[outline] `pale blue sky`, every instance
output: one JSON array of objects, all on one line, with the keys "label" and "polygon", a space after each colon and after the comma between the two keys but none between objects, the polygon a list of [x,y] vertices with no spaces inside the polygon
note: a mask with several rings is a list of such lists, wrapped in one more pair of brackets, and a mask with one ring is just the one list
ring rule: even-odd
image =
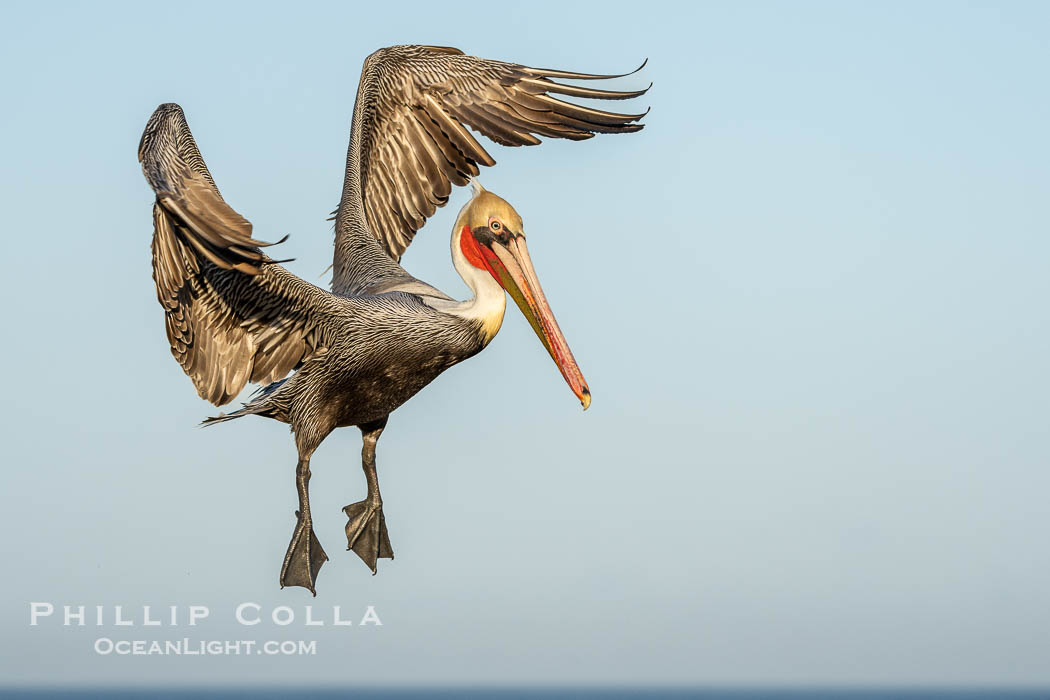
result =
[{"label": "pale blue sky", "polygon": [[[440,5],[436,4],[199,4],[19,5],[4,12],[1,186],[5,224],[5,470],[0,682],[125,683],[860,683],[1050,684],[1050,508],[1048,254],[1050,5],[1039,3],[813,3]],[[443,376],[393,416],[377,456],[396,559],[374,576],[344,547],[342,506],[364,495],[357,430],[338,431],[315,454],[312,484],[316,529],[330,556],[313,602],[302,589],[278,590],[277,573],[294,521],[294,448],[285,426],[255,418],[200,431],[195,424],[217,410],[200,400],[169,354],[150,276],[151,194],[134,159],[141,129],[158,102],[180,102],[222,192],[266,240],[292,234],[280,250],[293,272],[317,283],[332,254],[328,213],[338,201],[352,106],[362,58],[379,46],[411,42],[451,45],[480,56],[575,70],[624,72],[649,56],[646,70],[618,83],[624,89],[657,84],[636,106],[653,106],[642,134],[522,149],[490,148],[499,165],[481,179],[523,214],[537,271],[595,396],[585,415],[515,308],[489,350]],[[208,638],[317,638],[320,654],[310,658],[99,658],[90,649],[99,631],[27,626],[30,600],[80,604],[207,604],[214,610]],[[220,619],[244,599],[272,605],[376,606],[385,624],[380,630],[242,629]],[[466,294],[448,259],[448,232],[465,190],[420,233],[403,262],[411,272],[456,295]]]}]

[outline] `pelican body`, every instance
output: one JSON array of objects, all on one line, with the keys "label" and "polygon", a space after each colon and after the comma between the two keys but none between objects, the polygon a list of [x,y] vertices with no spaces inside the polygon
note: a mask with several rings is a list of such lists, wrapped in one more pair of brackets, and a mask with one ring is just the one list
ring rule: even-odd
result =
[{"label": "pelican body", "polygon": [[483,350],[501,328],[508,293],[522,311],[584,408],[590,404],[590,391],[548,304],[526,248],[522,219],[510,204],[473,180],[473,195],[458,215],[451,237],[452,262],[473,296],[460,302],[406,273],[398,261],[424,220],[446,203],[453,184],[464,185],[484,166],[495,163],[463,124],[504,145],[535,145],[536,134],[581,140],[600,132],[619,133],[639,130],[641,116],[596,110],[551,97],[548,92],[601,99],[626,99],[646,91],[620,92],[563,85],[550,78],[596,79],[616,77],[537,69],[467,56],[452,48],[399,45],[378,51],[366,59],[355,105],[343,192],[337,213],[332,291],[323,290],[296,277],[263,251],[271,244],[252,238],[252,225],[223,200],[190,132],[179,105],[160,105],[146,124],[138,156],[154,194],[153,274],[172,352],[203,398],[217,405],[227,404],[251,381],[262,387],[242,409],[204,421],[209,424],[255,414],[291,425],[298,452],[296,525],[280,571],[280,586],[302,586],[314,593],[318,573],[327,557],[312,528],[308,489],[311,455],[334,428],[357,425],[363,436],[362,464],[367,484],[367,498],[345,507],[347,544],[375,573],[378,558],[393,558],[376,472],[375,447],[390,414],[447,369]]}]

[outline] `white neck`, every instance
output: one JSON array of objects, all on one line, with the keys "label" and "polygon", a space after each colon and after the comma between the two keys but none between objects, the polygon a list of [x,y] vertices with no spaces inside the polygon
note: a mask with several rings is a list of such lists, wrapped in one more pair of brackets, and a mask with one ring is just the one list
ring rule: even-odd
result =
[{"label": "white neck", "polygon": [[464,225],[462,211],[453,229],[451,240],[451,252],[455,269],[474,294],[471,299],[464,301],[450,301],[438,299],[426,299],[429,305],[445,313],[466,319],[480,322],[484,333],[484,343],[487,345],[500,329],[506,308],[506,294],[504,290],[487,271],[479,269],[466,260],[461,248],[460,239]]}]

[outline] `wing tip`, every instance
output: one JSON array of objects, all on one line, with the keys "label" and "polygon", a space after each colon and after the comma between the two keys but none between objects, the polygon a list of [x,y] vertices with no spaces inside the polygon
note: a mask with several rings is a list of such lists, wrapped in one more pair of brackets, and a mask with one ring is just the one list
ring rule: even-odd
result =
[{"label": "wing tip", "polygon": [[589,80],[603,80],[620,78],[629,76],[637,73],[647,66],[648,60],[647,56],[640,65],[635,69],[631,71],[619,74],[594,74],[552,69],[543,69],[523,67],[526,72],[530,74],[548,78],[557,77],[566,79]]}]

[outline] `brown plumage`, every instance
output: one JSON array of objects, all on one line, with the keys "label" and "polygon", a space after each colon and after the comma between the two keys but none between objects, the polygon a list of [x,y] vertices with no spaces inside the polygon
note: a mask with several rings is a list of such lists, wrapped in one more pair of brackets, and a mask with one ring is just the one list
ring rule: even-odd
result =
[{"label": "brown plumage", "polygon": [[482,350],[500,325],[507,290],[522,308],[585,408],[591,395],[544,299],[525,247],[521,219],[505,201],[479,189],[462,213],[453,234],[455,266],[475,293],[475,299],[460,303],[407,273],[397,262],[419,228],[448,199],[453,184],[462,185],[483,166],[496,163],[466,127],[505,145],[535,145],[541,136],[582,140],[595,134],[639,131],[641,114],[617,114],[571,104],[548,93],[599,99],[627,99],[646,91],[616,92],[559,84],[552,77],[587,80],[614,77],[538,69],[466,56],[448,47],[397,46],[375,52],[365,62],[354,112],[343,193],[337,215],[332,293],[295,277],[261,250],[270,244],[252,238],[252,225],[224,201],[200,154],[179,105],[161,104],[149,120],[139,146],[139,159],[154,194],[153,274],[172,352],[203,398],[217,405],[229,403],[249,382],[266,385],[244,408],[209,422],[256,414],[291,424],[299,453],[297,525],[281,570],[280,583],[314,589],[317,572],[327,558],[313,532],[307,489],[311,454],[334,427],[357,425],[366,443],[362,463],[368,484],[368,498],[346,507],[348,545],[375,571],[377,557],[392,557],[375,470],[375,445],[389,414],[446,369]]},{"label": "brown plumage", "polygon": [[[358,90],[343,197],[336,215],[337,235],[333,290],[341,294],[368,290],[375,282],[407,275],[396,264],[428,217],[447,202],[452,185],[466,185],[470,177],[479,175],[479,165],[492,166],[496,162],[471,133],[467,126],[502,145],[516,146],[540,144],[539,136],[585,141],[598,133],[631,133],[644,128],[635,122],[645,114],[619,114],[576,105],[552,96],[548,93],[596,99],[621,100],[641,96],[648,90],[614,91],[560,84],[551,78],[593,80],[624,77],[532,68],[516,64],[468,56],[453,47],[395,46],[375,51],[365,61]],[[390,261],[372,260],[360,265],[352,243],[363,233],[378,239]]]},{"label": "brown plumage", "polygon": [[276,381],[314,355],[325,352],[319,310],[331,295],[291,275],[258,249],[262,243],[251,238],[251,224],[224,202],[197,150],[180,107],[170,104],[159,107],[149,121],[140,145],[139,157],[147,178],[156,193],[154,208],[153,268],[158,299],[165,311],[166,330],[173,355],[193,382],[200,396],[218,406],[227,403],[242,391],[247,382],[266,384]]},{"label": "brown plumage", "polygon": [[495,161],[463,125],[470,126],[499,144],[510,146],[539,145],[536,135],[577,140],[589,139],[596,133],[623,133],[641,130],[642,124],[632,124],[644,114],[618,114],[575,105],[550,96],[550,92],[590,98],[625,99],[640,96],[645,90],[620,92],[562,85],[549,78],[599,79],[616,77],[546,70],[466,56],[455,48],[398,46],[379,51],[366,61],[357,100],[370,127],[362,133],[361,179],[369,227],[390,255],[397,261],[427,218],[447,202],[452,184],[465,185],[469,176],[479,175],[478,165],[494,166]]}]

